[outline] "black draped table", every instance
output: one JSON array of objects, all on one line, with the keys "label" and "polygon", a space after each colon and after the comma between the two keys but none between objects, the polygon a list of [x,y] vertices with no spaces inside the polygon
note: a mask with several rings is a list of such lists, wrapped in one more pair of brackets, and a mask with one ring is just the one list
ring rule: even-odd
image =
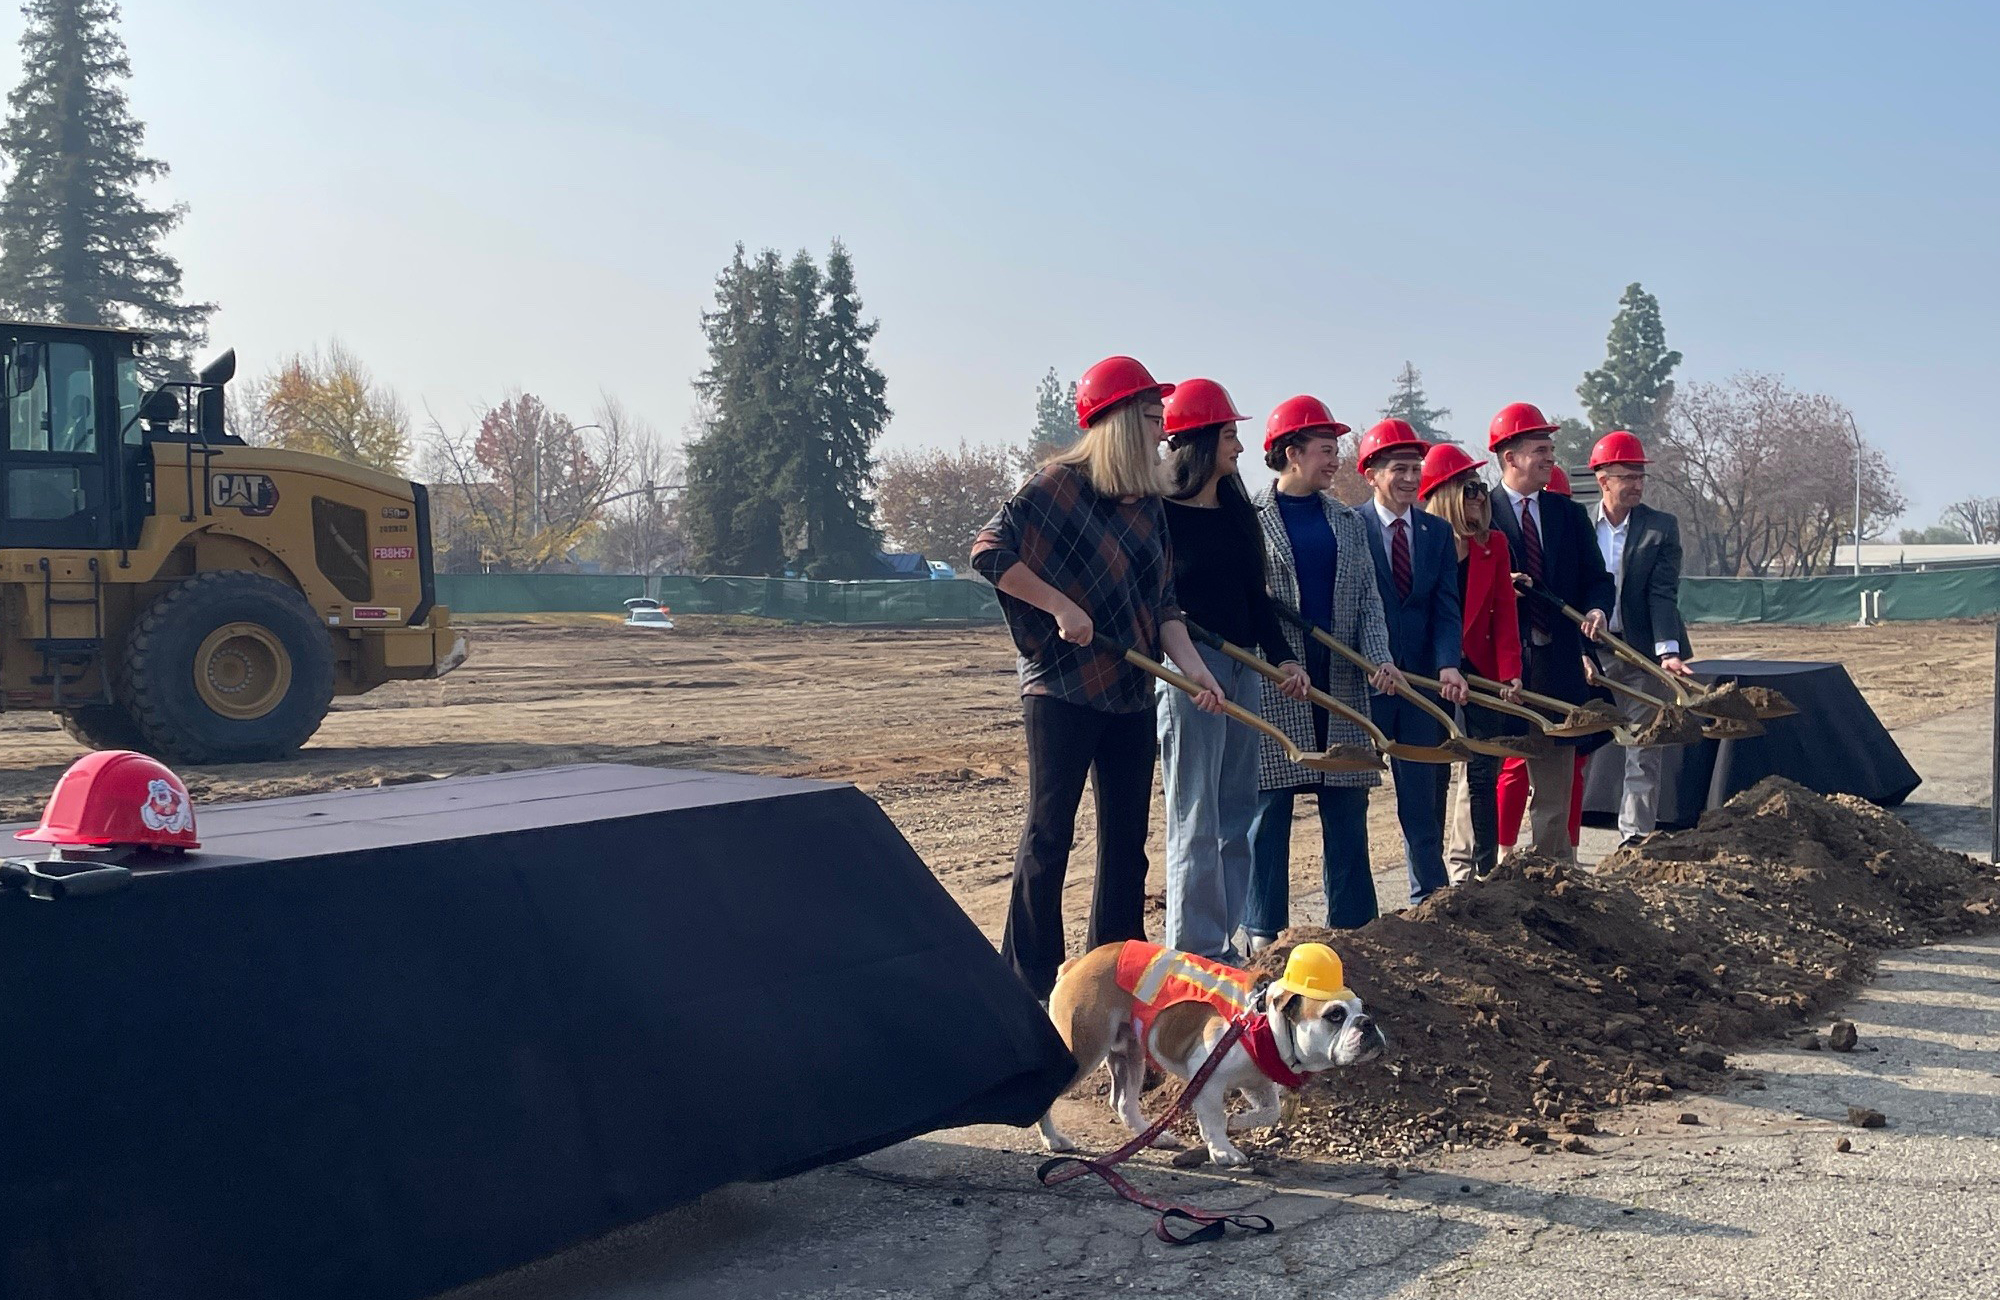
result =
[{"label": "black draped table", "polygon": [[[1781,775],[1821,794],[1853,794],[1885,807],[1895,807],[1917,788],[1921,781],[1840,663],[1707,660],[1692,665],[1700,683],[1736,682],[1779,690],[1801,709],[1795,716],[1767,721],[1764,735],[1740,740],[1708,741],[1665,751],[1657,818],[1662,829],[1692,826],[1705,809],[1715,807],[1768,775]],[[1591,825],[1615,825],[1623,779],[1624,749],[1606,744],[1591,757],[1585,775],[1584,818]]]}]

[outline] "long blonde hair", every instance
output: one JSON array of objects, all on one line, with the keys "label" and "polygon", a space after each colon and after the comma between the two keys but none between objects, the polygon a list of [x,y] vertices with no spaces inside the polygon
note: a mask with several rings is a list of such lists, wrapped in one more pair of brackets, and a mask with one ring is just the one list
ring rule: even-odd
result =
[{"label": "long blonde hair", "polygon": [[1449,522],[1458,537],[1484,542],[1491,528],[1492,512],[1490,492],[1476,504],[1466,499],[1465,486],[1477,477],[1476,470],[1458,474],[1434,490],[1422,503],[1424,510]]},{"label": "long blonde hair", "polygon": [[1123,402],[1091,423],[1076,443],[1050,457],[1046,463],[1068,465],[1080,468],[1100,495],[1112,497],[1159,496],[1161,488],[1156,437],[1148,429],[1140,414],[1145,404],[1158,404],[1157,395]]}]

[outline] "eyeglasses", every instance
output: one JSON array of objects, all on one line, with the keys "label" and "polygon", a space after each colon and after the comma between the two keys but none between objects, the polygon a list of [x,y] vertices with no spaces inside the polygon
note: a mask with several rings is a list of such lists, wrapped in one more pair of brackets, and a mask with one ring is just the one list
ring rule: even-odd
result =
[{"label": "eyeglasses", "polygon": [[1462,490],[1464,496],[1468,498],[1484,498],[1489,495],[1490,489],[1481,479],[1472,478],[1467,481]]},{"label": "eyeglasses", "polygon": [[1618,473],[1603,472],[1601,477],[1613,481],[1644,481],[1648,474],[1644,471],[1630,471]]}]

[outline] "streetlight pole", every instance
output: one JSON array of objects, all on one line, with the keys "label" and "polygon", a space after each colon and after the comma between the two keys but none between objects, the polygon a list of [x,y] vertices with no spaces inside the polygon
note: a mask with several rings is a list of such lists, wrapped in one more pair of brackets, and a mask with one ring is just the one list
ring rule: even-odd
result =
[{"label": "streetlight pole", "polygon": [[1853,417],[1850,410],[1847,415],[1855,445],[1853,537],[1854,552],[1853,557],[1853,575],[1858,578],[1862,573],[1861,554],[1861,496],[1863,444]]}]

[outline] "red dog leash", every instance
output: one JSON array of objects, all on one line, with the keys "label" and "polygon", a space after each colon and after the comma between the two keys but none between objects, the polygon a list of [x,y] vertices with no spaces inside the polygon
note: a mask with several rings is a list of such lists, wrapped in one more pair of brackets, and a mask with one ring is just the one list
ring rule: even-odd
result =
[{"label": "red dog leash", "polygon": [[[1276,1225],[1267,1217],[1255,1214],[1230,1214],[1157,1199],[1140,1192],[1113,1168],[1146,1147],[1181,1115],[1259,1013],[1248,1008],[1230,1022],[1219,1042],[1169,1107],[1149,1128],[1116,1150],[1102,1157],[1058,1156],[1044,1162],[1037,1169],[1038,1180],[1051,1188],[1090,1172],[1098,1176],[1123,1198],[1159,1213],[1153,1233],[1170,1246],[1222,1239],[1230,1225],[1261,1235],[1273,1232]],[[1196,1224],[1195,1230],[1177,1236],[1168,1227],[1173,1220]]]}]

